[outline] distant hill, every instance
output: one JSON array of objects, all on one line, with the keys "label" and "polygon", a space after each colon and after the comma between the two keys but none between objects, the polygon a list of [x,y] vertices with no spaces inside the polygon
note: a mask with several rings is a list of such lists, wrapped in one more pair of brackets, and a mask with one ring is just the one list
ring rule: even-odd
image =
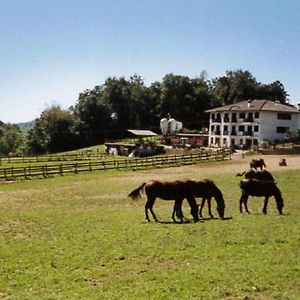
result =
[{"label": "distant hill", "polygon": [[19,123],[15,124],[17,125],[21,128],[20,129],[24,130],[28,130],[32,128],[33,128],[34,124],[35,124],[35,120],[31,121]]}]

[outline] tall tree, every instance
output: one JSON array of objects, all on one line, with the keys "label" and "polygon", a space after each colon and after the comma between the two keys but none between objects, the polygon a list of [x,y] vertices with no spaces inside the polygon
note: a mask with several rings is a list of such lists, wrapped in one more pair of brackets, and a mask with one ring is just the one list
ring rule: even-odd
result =
[{"label": "tall tree", "polygon": [[5,156],[10,155],[18,155],[23,153],[25,149],[25,138],[24,134],[18,126],[14,124],[5,124],[1,122],[0,125],[0,154]]},{"label": "tall tree", "polygon": [[234,71],[227,71],[225,76],[222,76],[215,79],[213,81],[212,93],[220,105],[225,105],[245,100],[252,99],[266,99],[274,101],[279,101],[283,103],[288,102],[288,95],[280,81],[276,81],[270,84],[263,84],[257,81],[253,75],[249,71],[239,70]]},{"label": "tall tree", "polygon": [[44,110],[32,129],[29,131],[28,138],[28,145],[30,150],[35,153],[52,152],[56,152],[70,150],[75,148],[75,135],[73,129],[74,120],[72,115],[69,111],[61,109],[60,105],[54,105]]},{"label": "tall tree", "polygon": [[218,100],[221,105],[225,105],[238,102],[244,100],[255,99],[256,95],[256,88],[258,84],[256,80],[249,71],[238,70],[236,71],[227,71],[225,76],[219,77],[213,80],[213,85],[212,90],[214,97]]}]

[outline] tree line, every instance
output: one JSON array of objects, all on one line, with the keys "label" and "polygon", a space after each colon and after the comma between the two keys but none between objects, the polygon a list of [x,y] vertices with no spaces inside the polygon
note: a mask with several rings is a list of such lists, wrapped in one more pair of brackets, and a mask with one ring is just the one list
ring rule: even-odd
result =
[{"label": "tree line", "polygon": [[143,79],[136,74],[128,79],[122,77],[118,78],[114,77],[107,78],[104,83],[80,93],[75,104],[66,110],[57,105],[46,108],[35,122],[33,128],[25,132],[15,125],[0,123],[0,155],[17,154],[25,153],[36,154],[59,152],[102,143],[106,140],[126,137],[126,129],[149,129],[159,133],[159,120],[169,113],[177,120],[182,122],[186,130],[198,130],[208,126],[208,116],[205,111],[214,107],[226,105],[249,99],[266,99],[283,103],[288,103],[288,95],[282,83],[278,81],[267,84],[261,83],[247,70],[226,71],[225,75],[209,80],[204,71],[200,76],[193,78],[186,76],[170,74],[166,74],[161,81],[156,81],[146,86]]}]

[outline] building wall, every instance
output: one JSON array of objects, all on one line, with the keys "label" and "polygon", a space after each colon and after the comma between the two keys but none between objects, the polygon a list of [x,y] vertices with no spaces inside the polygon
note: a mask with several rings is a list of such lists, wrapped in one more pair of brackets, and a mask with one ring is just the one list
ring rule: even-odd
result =
[{"label": "building wall", "polygon": [[[258,145],[265,139],[272,141],[272,142],[282,140],[284,139],[284,130],[288,128],[295,129],[300,129],[300,114],[295,113],[291,113],[291,120],[278,119],[278,112],[269,112],[265,111],[253,112],[246,112],[236,112],[236,122],[232,122],[232,112],[211,113],[210,116],[209,138],[208,142],[210,146],[229,147],[236,146],[241,147],[248,146],[250,147]],[[233,132],[233,128],[235,128],[235,132]],[[240,115],[241,113],[246,115]]]},{"label": "building wall", "polygon": [[273,142],[277,140],[283,140],[285,136],[284,132],[278,132],[278,127],[294,129],[299,128],[299,122],[300,118],[299,114],[290,114],[291,116],[291,120],[284,120],[278,119],[278,113],[276,112],[261,112],[260,128],[260,132],[261,140],[266,139],[267,139]]}]

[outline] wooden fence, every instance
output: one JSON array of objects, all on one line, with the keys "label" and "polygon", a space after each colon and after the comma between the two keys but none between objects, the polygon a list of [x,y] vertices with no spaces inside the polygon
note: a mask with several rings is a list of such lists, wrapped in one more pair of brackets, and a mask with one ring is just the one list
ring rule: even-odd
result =
[{"label": "wooden fence", "polygon": [[62,162],[69,161],[85,161],[94,160],[105,159],[109,156],[105,153],[96,151],[98,152],[84,153],[79,153],[57,154],[50,155],[36,156],[31,156],[9,157],[0,157],[0,166],[4,164],[7,164],[28,163],[53,162],[57,162],[62,161]]},{"label": "wooden fence", "polygon": [[223,160],[231,158],[231,152],[228,150],[219,150],[211,153],[195,153],[187,155],[168,155],[151,157],[141,158],[133,158],[121,160],[103,161],[97,161],[93,160],[85,162],[67,163],[63,163],[55,165],[31,166],[19,167],[0,168],[0,180],[14,180],[38,178],[45,178],[57,175],[76,174],[84,172],[118,170],[135,170],[151,168],[165,167],[178,166],[198,163],[199,162],[211,160]]}]

